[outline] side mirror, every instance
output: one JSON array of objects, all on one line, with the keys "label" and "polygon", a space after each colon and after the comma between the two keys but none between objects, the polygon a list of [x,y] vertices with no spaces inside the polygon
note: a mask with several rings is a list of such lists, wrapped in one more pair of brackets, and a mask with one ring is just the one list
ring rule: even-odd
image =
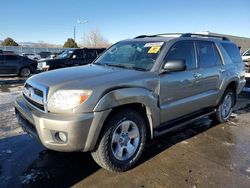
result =
[{"label": "side mirror", "polygon": [[165,64],[163,68],[163,71],[161,72],[175,72],[182,71],[186,70],[186,65],[185,60],[181,59],[179,60],[168,60]]},{"label": "side mirror", "polygon": [[76,55],[74,55],[73,54],[72,59],[76,59]]}]

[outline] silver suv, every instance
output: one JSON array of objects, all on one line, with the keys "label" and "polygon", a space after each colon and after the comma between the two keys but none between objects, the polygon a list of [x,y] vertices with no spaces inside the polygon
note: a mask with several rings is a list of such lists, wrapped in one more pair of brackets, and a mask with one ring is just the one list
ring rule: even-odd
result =
[{"label": "silver suv", "polygon": [[19,123],[25,131],[37,138],[48,149],[65,152],[82,151],[91,151],[94,160],[102,167],[111,171],[125,171],[129,169],[137,162],[145,147],[146,141],[173,130],[204,116],[209,116],[218,122],[223,122],[229,119],[232,112],[232,108],[236,102],[237,96],[245,85],[244,66],[237,46],[227,38],[223,37],[186,33],[188,34],[163,34],[147,36],[143,35],[130,40],[126,40],[116,43],[106,51],[90,65],[61,69],[36,75],[27,80],[24,86],[23,95],[16,100],[15,108]]}]

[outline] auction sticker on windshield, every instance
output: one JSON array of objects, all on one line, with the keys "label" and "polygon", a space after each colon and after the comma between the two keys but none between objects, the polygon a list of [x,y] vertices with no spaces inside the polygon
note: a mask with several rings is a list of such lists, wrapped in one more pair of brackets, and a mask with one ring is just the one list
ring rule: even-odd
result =
[{"label": "auction sticker on windshield", "polygon": [[154,46],[156,47],[151,47],[148,51],[148,53],[158,53],[161,47],[162,46]]},{"label": "auction sticker on windshield", "polygon": [[146,47],[161,47],[162,46],[164,42],[150,42],[152,43],[147,43],[143,46]]}]

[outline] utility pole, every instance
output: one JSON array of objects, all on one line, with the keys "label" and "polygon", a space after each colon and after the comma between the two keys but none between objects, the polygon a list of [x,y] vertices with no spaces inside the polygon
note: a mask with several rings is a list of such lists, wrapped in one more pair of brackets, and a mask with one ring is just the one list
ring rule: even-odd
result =
[{"label": "utility pole", "polygon": [[75,29],[76,26],[74,24],[74,41],[76,40],[75,36],[76,38],[76,27]]}]

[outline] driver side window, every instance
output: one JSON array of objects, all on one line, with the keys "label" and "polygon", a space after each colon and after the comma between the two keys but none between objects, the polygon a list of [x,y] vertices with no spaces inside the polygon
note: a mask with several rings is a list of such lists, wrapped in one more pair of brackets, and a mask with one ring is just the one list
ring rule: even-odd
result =
[{"label": "driver side window", "polygon": [[166,59],[167,61],[174,60],[185,60],[186,65],[188,70],[196,68],[196,58],[195,53],[194,42],[192,41],[180,41],[182,42],[178,42],[172,46],[170,50],[167,55]]}]

